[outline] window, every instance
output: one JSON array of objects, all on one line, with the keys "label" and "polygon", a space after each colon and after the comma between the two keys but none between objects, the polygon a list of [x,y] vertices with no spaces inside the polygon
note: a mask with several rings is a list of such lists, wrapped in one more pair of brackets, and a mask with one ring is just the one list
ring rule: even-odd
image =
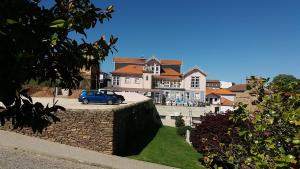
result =
[{"label": "window", "polygon": [[125,84],[130,84],[130,78],[129,77],[125,77]]},{"label": "window", "polygon": [[191,79],[191,87],[194,88],[199,88],[199,76],[192,76]]},{"label": "window", "polygon": [[120,77],[118,76],[113,76],[112,84],[115,86],[119,86],[120,84]]},{"label": "window", "polygon": [[170,116],[172,117],[170,118],[175,120],[176,118],[176,116]]},{"label": "window", "polygon": [[155,71],[154,75],[155,74],[159,74],[160,72],[160,67],[158,66],[156,66]]},{"label": "window", "polygon": [[164,115],[160,115],[160,119],[166,119],[166,116]]},{"label": "window", "polygon": [[140,84],[140,78],[135,78],[135,82],[136,84]]},{"label": "window", "polygon": [[195,93],[194,96],[195,101],[196,100],[200,100],[200,93]]},{"label": "window", "polygon": [[215,99],[214,99],[216,103],[218,99],[216,97]]},{"label": "window", "polygon": [[107,91],[107,95],[113,95],[116,94],[112,91]]},{"label": "window", "polygon": [[148,74],[146,77],[146,81],[148,81]]},{"label": "window", "polygon": [[190,93],[188,91],[186,94],[186,99],[190,99]]}]

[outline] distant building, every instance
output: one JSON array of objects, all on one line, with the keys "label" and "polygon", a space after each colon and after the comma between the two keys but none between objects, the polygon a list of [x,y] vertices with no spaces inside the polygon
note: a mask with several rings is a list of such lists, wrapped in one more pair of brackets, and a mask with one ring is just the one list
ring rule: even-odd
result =
[{"label": "distant building", "polygon": [[111,77],[108,73],[104,72],[100,72],[100,79],[99,77],[100,81],[100,88],[104,88],[110,86],[111,84]]},{"label": "distant building", "polygon": [[220,81],[220,88],[225,88],[225,89],[230,87],[234,84],[232,82]]},{"label": "distant building", "polygon": [[182,73],[181,70],[182,60],[160,60],[155,57],[150,57],[149,59],[141,58],[114,58],[113,61],[115,65],[115,70],[111,72],[112,74],[112,89],[119,91],[138,92],[153,98],[155,103],[177,104],[185,104],[199,102],[205,102],[206,80],[206,75],[198,66],[191,68],[187,73]]},{"label": "distant building", "polygon": [[206,83],[206,87],[211,88],[221,88],[221,82],[218,80],[207,80]]},{"label": "distant building", "polygon": [[236,94],[227,89],[217,89],[207,88],[206,93],[206,102],[211,105],[215,106],[215,112],[225,112],[228,110],[234,110],[234,103]]},{"label": "distant building", "polygon": [[231,82],[229,82],[217,80],[207,80],[206,83],[206,87],[211,88],[217,89],[222,88],[228,88],[232,86],[234,84]]}]

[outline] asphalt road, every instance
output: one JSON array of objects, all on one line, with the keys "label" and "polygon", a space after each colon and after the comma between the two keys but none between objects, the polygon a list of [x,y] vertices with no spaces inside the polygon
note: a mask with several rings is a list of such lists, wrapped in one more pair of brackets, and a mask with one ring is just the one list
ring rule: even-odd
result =
[{"label": "asphalt road", "polygon": [[103,169],[96,166],[93,166],[74,161],[70,161],[53,157],[42,155],[27,151],[16,149],[13,148],[0,146],[0,168],[3,169]]}]

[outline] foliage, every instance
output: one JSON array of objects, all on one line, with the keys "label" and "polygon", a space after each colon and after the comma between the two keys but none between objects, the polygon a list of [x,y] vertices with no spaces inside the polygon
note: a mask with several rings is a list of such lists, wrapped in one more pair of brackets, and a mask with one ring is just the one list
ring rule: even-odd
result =
[{"label": "foliage", "polygon": [[177,131],[176,131],[178,135],[182,136],[186,136],[186,134],[187,130],[191,130],[191,127],[187,126],[179,126],[181,127],[177,127]]},{"label": "foliage", "polygon": [[176,127],[180,127],[185,126],[185,123],[183,119],[183,117],[180,113],[180,115],[175,117],[175,125]]},{"label": "foliage", "polygon": [[292,75],[282,74],[280,74],[275,77],[274,78],[271,84],[273,90],[285,92],[300,92],[300,79],[298,79]]},{"label": "foliage", "polygon": [[[256,87],[257,100],[259,109],[257,112],[250,112],[246,110],[246,105],[242,104],[239,104],[239,108],[232,113],[229,119],[233,125],[227,125],[228,131],[223,132],[230,134],[230,138],[236,138],[238,133],[238,139],[232,139],[234,140],[238,140],[238,142],[233,142],[220,139],[220,136],[225,135],[221,133],[216,133],[216,140],[210,138],[211,135],[206,136],[202,136],[201,140],[206,139],[211,146],[206,152],[204,147],[199,149],[201,143],[198,138],[194,138],[193,144],[197,149],[198,151],[204,149],[204,158],[201,160],[205,161],[207,166],[214,164],[221,165],[226,165],[230,164],[236,168],[274,168],[299,166],[300,146],[300,97],[292,89],[288,92],[285,90],[273,90],[272,82],[267,95],[265,92],[265,84],[261,82],[261,86]],[[203,131],[206,129],[197,125]],[[210,123],[213,123],[213,119],[209,119]]]},{"label": "foliage", "polygon": [[183,119],[183,117],[180,113],[180,115],[175,117],[175,124],[177,132],[177,134],[181,136],[185,136],[186,135],[186,131],[187,129],[185,125],[185,123]]},{"label": "foliage", "polygon": [[[92,43],[88,43],[83,40],[80,43],[69,37],[69,32],[75,32],[86,37],[86,30],[94,27],[98,22],[102,23],[106,20],[111,19],[114,10],[112,6],[102,9],[96,7],[88,0],[56,0],[54,4],[51,8],[44,8],[39,0],[3,0],[0,4],[0,78],[2,83],[0,85],[0,100],[4,105],[2,113],[0,113],[0,117],[3,122],[7,119],[11,119],[15,127],[30,126],[34,127],[33,123],[42,123],[46,120],[49,125],[51,119],[56,121],[52,113],[46,113],[46,109],[38,109],[33,103],[24,101],[23,98],[31,99],[22,88],[23,85],[32,79],[39,82],[49,81],[57,86],[70,89],[78,87],[81,78],[79,74],[80,69],[84,68],[88,69],[99,60],[103,60],[109,53],[113,49],[117,39],[112,36],[107,43],[104,36]],[[48,117],[46,118],[30,118],[32,117]]]},{"label": "foliage", "polygon": [[[231,114],[230,112],[224,114],[218,113],[209,113],[205,115],[200,117],[201,124],[197,125],[191,132],[191,141],[194,147],[198,151],[208,156],[201,159],[202,164],[209,166],[213,166],[216,161],[222,161],[227,158],[227,154],[222,152],[233,150],[231,144],[239,144],[241,141],[236,130],[234,130],[235,124],[229,119]],[[226,164],[221,166],[226,167]]]},{"label": "foliage", "polygon": [[129,156],[129,158],[146,161],[159,164],[166,165],[178,168],[189,169],[199,169],[204,167],[199,164],[198,160],[202,155],[196,152],[184,139],[176,134],[176,128],[164,126],[160,128],[158,132],[154,138],[143,150],[140,154],[133,156]]}]

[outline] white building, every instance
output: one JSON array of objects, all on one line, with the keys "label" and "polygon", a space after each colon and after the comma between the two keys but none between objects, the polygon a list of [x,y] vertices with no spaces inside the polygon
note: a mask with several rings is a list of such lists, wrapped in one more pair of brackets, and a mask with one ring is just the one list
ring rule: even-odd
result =
[{"label": "white building", "polygon": [[138,92],[148,96],[152,97],[155,103],[161,103],[181,105],[191,105],[191,106],[205,102],[206,82],[206,74],[197,66],[191,68],[188,72],[184,73],[181,72],[181,66],[182,62],[179,60],[160,60],[156,57],[152,57],[148,59],[140,58],[114,58],[113,61],[115,64],[115,69],[112,73],[112,89],[119,91]]},{"label": "white building", "polygon": [[236,95],[236,94],[231,92],[230,90],[226,89],[217,89],[207,88],[206,98],[206,102],[211,105],[215,106],[215,112],[225,112],[228,110],[234,110],[234,103]]}]

